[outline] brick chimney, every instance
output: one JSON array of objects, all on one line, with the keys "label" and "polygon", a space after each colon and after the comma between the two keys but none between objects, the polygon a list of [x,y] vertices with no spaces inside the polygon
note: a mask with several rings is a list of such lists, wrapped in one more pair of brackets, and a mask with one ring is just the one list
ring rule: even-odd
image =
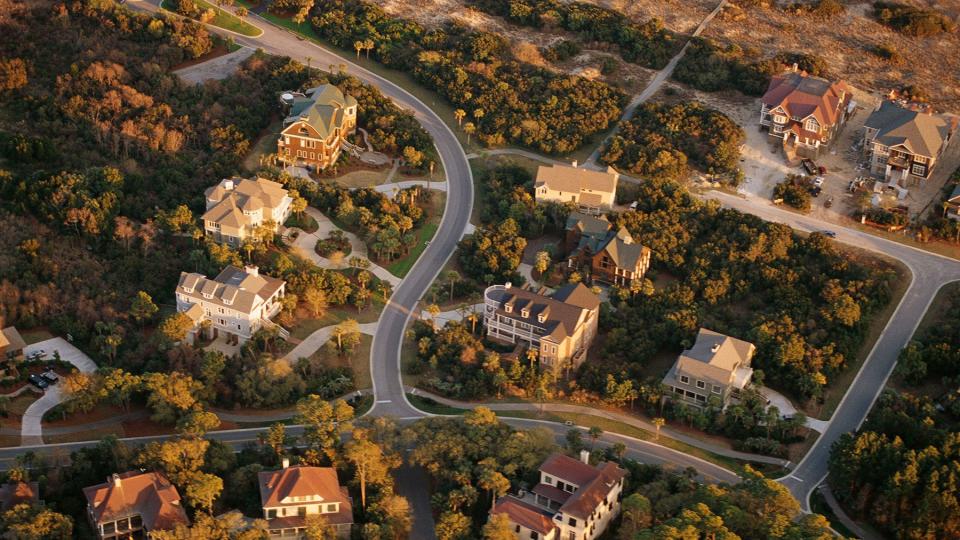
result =
[{"label": "brick chimney", "polygon": [[259,276],[259,271],[258,266],[254,265],[245,265],[244,269],[246,273],[252,276]]}]

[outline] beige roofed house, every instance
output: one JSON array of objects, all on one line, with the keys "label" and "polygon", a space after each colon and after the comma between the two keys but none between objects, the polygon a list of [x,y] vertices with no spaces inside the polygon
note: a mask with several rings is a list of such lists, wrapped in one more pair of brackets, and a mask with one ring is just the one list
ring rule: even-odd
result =
[{"label": "beige roofed house", "polygon": [[26,346],[26,343],[15,327],[12,326],[1,329],[0,333],[0,359],[11,360],[23,360],[23,350]]},{"label": "beige roofed house", "polygon": [[705,406],[712,395],[718,397],[724,407],[732,399],[739,398],[740,392],[750,381],[753,371],[750,364],[756,348],[753,344],[706,329],[701,329],[693,346],[681,354],[663,380],[663,384],[671,389],[671,397],[698,406]]},{"label": "beige roofed house", "polygon": [[257,267],[249,266],[242,269],[228,265],[214,280],[197,273],[182,272],[176,291],[177,310],[191,318],[195,325],[194,334],[204,321],[210,321],[207,338],[215,338],[222,332],[229,342],[243,343],[262,327],[267,326],[279,329],[282,338],[288,337],[288,332],[268,321],[282,308],[280,301],[285,293],[285,281],[260,274]]},{"label": "beige roofed house", "polygon": [[290,216],[292,199],[280,183],[260,178],[252,179],[228,178],[205,191],[207,209],[202,218],[206,235],[219,242],[223,242],[236,246],[253,236],[258,226],[267,226],[275,231]]},{"label": "beige roofed house", "polygon": [[289,459],[283,459],[283,469],[272,471],[263,471],[258,474],[260,494],[265,519],[267,519],[271,537],[302,538],[307,522],[307,516],[321,514],[328,524],[334,528],[338,536],[344,537],[349,536],[353,521],[352,510],[352,502],[346,487],[340,486],[336,469],[329,467],[289,466]]},{"label": "beige roofed house", "polygon": [[567,285],[559,289],[550,296],[508,285],[495,285],[487,288],[484,293],[485,307],[484,322],[489,338],[510,344],[525,344],[537,349],[541,365],[556,371],[578,367],[585,359],[587,351],[597,333],[600,299],[581,283]]},{"label": "beige roofed house", "polygon": [[606,171],[595,171],[576,167],[576,161],[572,166],[561,165],[539,166],[535,184],[535,197],[538,202],[574,203],[583,212],[595,215],[611,208],[614,203],[619,174],[609,166]]},{"label": "beige roofed house", "polygon": [[87,516],[99,539],[120,539],[150,537],[151,531],[170,530],[181,524],[189,524],[179,493],[166,477],[159,473],[151,472],[130,471],[122,474],[113,474],[105,483],[84,488],[83,492],[87,501]]}]

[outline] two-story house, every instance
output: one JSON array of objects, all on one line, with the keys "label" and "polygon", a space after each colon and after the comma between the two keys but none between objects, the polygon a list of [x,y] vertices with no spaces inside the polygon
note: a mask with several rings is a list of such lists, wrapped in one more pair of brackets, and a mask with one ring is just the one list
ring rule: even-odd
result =
[{"label": "two-story house", "polygon": [[772,78],[767,90],[761,99],[760,125],[767,128],[771,140],[782,140],[785,149],[793,149],[801,157],[816,158],[822,150],[832,142],[856,106],[849,88],[842,80],[833,82],[796,71],[795,65],[793,70]]},{"label": "two-story house", "polygon": [[24,355],[23,350],[26,346],[25,341],[14,326],[10,326],[0,330],[0,361],[19,361],[24,359]]},{"label": "two-story house", "polygon": [[626,471],[614,463],[604,462],[594,467],[589,464],[589,452],[583,450],[580,461],[560,453],[551,455],[540,467],[540,481],[529,493],[523,492],[519,496],[507,495],[498,499],[491,510],[490,515],[504,514],[508,517],[518,540],[592,540],[601,536],[620,511],[621,496]]},{"label": "two-story house", "polygon": [[596,215],[611,208],[614,204],[619,175],[611,166],[605,171],[595,171],[577,167],[574,161],[572,166],[561,165],[539,166],[535,182],[535,198],[537,202],[555,202],[563,204],[571,203],[584,213]]},{"label": "two-story house", "polygon": [[355,98],[344,94],[337,86],[325,84],[318,87],[307,90],[305,94],[291,92],[283,94],[281,101],[291,108],[283,123],[283,127],[277,144],[279,161],[289,165],[298,165],[321,170],[335,163],[340,154],[342,145],[348,136],[356,130],[358,104]]},{"label": "two-story house", "polygon": [[255,231],[264,226],[275,232],[279,226],[285,222],[291,213],[292,198],[280,183],[260,178],[250,179],[231,178],[222,180],[219,184],[206,190],[206,211],[202,217],[206,235],[218,242],[226,243],[235,247],[247,240],[256,238]]},{"label": "two-story house", "polygon": [[595,217],[590,215],[574,212],[569,215],[566,224],[565,245],[569,254],[567,260],[568,271],[579,271],[584,273],[587,280],[596,280],[627,288],[636,280],[642,279],[650,264],[651,250],[635,241],[625,228],[614,231],[612,225],[603,216]]},{"label": "two-story house", "polygon": [[263,518],[267,520],[271,538],[281,538],[300,539],[305,537],[308,516],[321,515],[329,526],[333,528],[338,537],[349,537],[353,521],[352,502],[346,487],[340,486],[336,469],[331,467],[290,466],[289,460],[285,458],[282,463],[282,469],[273,471],[263,471],[258,474],[260,494],[263,511]]},{"label": "two-story house", "polygon": [[528,290],[517,288],[508,283],[489,287],[484,292],[484,322],[488,338],[502,343],[515,344],[525,344],[537,350],[541,365],[558,373],[562,370],[575,369],[586,359],[587,351],[597,333],[600,299],[583,284],[570,284],[559,289],[549,296]]},{"label": "two-story house", "polygon": [[214,339],[223,333],[228,343],[242,344],[262,327],[278,328],[282,336],[286,338],[287,332],[269,321],[283,308],[280,301],[285,293],[285,281],[260,274],[257,266],[248,266],[242,269],[229,265],[212,280],[199,273],[182,272],[176,291],[177,311],[187,315],[195,323],[190,338],[194,338],[199,330],[205,328],[209,339]]},{"label": "two-story house", "polygon": [[182,504],[180,496],[175,486],[161,473],[132,471],[120,474],[113,474],[105,483],[84,488],[83,492],[87,501],[87,516],[98,539],[111,539],[150,538],[153,531],[172,530],[179,524],[190,524]]},{"label": "two-story house", "polygon": [[731,399],[738,399],[742,391],[751,380],[753,370],[750,366],[756,348],[753,344],[706,329],[701,328],[694,344],[690,349],[683,351],[662,381],[669,391],[670,397],[698,407],[706,406],[711,395],[717,397],[725,408],[729,404]]},{"label": "two-story house", "polygon": [[869,162],[870,171],[874,176],[882,178],[888,183],[908,187],[928,179],[940,156],[951,138],[951,124],[944,116],[926,113],[885,100],[866,120],[864,135],[864,151]]}]

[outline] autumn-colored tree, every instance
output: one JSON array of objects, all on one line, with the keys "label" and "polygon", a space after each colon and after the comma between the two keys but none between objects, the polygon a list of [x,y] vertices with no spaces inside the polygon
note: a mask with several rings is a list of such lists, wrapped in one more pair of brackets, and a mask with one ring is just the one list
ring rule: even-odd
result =
[{"label": "autumn-colored tree", "polygon": [[197,395],[202,389],[202,383],[185,374],[175,371],[168,374],[162,373],[150,373],[144,377],[144,387],[148,394],[147,405],[154,411],[151,417],[156,422],[172,424],[198,404]]},{"label": "autumn-colored tree", "polygon": [[351,422],[354,416],[354,409],[342,399],[336,401],[332,404],[316,395],[312,394],[297,402],[297,422],[305,425],[303,439],[315,449],[324,452],[331,463],[337,461],[339,450],[342,445],[341,434],[352,429]]},{"label": "autumn-colored tree", "polygon": [[130,309],[128,313],[137,323],[142,324],[150,321],[159,310],[149,294],[143,291],[139,291],[133,301]]},{"label": "autumn-colored tree", "polygon": [[159,335],[165,340],[168,345],[177,343],[183,340],[194,325],[193,321],[185,313],[177,312],[165,318],[158,327]]},{"label": "autumn-colored tree", "polygon": [[0,520],[6,533],[6,537],[21,540],[68,540],[72,538],[74,525],[72,519],[65,515],[57,513],[43,506],[23,503],[11,508],[2,514]]},{"label": "autumn-colored tree", "polygon": [[102,381],[102,385],[107,397],[116,405],[122,407],[125,411],[129,410],[130,399],[134,393],[140,390],[142,383],[142,378],[118,368],[101,368],[100,373]]},{"label": "autumn-colored tree", "polygon": [[355,480],[359,484],[361,495],[361,508],[366,510],[367,492],[367,485],[387,485],[391,480],[390,471],[401,463],[399,457],[392,454],[385,454],[380,446],[367,438],[366,430],[355,430],[353,439],[345,445],[345,459],[353,465],[355,472]]},{"label": "autumn-colored tree", "polygon": [[185,483],[185,501],[192,507],[210,514],[212,512],[213,504],[223,490],[223,480],[215,475],[203,472],[195,471],[190,474]]},{"label": "autumn-colored tree", "polygon": [[506,514],[501,513],[492,515],[482,529],[482,536],[483,540],[515,540],[516,536],[509,518]]}]

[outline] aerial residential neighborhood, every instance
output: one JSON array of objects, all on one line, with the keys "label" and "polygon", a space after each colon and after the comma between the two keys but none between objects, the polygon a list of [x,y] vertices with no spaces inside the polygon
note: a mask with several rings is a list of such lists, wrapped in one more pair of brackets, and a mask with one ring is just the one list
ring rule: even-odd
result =
[{"label": "aerial residential neighborhood", "polygon": [[0,538],[31,540],[64,539],[361,540],[960,539],[957,438],[960,431],[960,52],[960,7],[950,2],[893,1],[605,0],[14,0],[0,14]]}]

